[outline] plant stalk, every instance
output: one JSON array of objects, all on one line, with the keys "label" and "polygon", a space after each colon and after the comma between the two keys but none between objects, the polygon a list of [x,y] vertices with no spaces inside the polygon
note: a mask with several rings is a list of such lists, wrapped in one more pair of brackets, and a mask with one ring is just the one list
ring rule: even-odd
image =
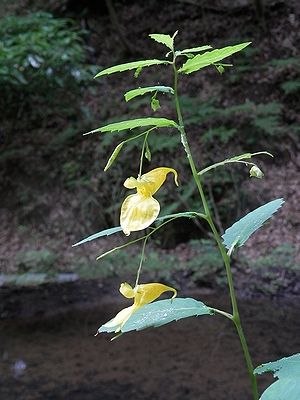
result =
[{"label": "plant stalk", "polygon": [[235,324],[243,351],[246,362],[249,375],[251,382],[254,400],[259,400],[256,378],[253,372],[254,369],[245,336],[242,327],[239,314],[233,281],[229,257],[224,248],[219,234],[214,223],[210,212],[199,176],[191,152],[184,127],[182,115],[178,95],[178,72],[175,65],[176,57],[174,54],[173,64],[172,62],[174,73],[174,93],[175,103],[179,125],[178,129],[181,135],[181,141],[187,155],[191,170],[201,198],[207,220],[214,235],[225,264],[233,313],[231,317],[228,315]]}]

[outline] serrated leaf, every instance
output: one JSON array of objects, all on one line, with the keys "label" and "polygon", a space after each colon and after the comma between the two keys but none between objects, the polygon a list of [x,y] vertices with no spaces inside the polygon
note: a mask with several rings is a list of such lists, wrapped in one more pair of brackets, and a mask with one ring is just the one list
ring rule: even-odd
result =
[{"label": "serrated leaf", "polygon": [[124,71],[141,69],[141,68],[155,65],[164,64],[168,64],[169,62],[165,60],[162,60],[153,59],[149,60],[144,60],[131,62],[118,65],[107,68],[101,71],[97,74],[96,74],[94,78],[100,77],[101,76],[119,72],[124,72]]},{"label": "serrated leaf", "polygon": [[280,206],[284,203],[284,200],[280,198],[272,201],[264,205],[249,213],[244,217],[235,223],[229,228],[227,229],[222,237],[223,239],[223,245],[228,249],[234,250],[234,248],[242,246],[250,236],[253,233],[259,228],[260,228],[265,221],[271,217],[273,213],[277,211]]},{"label": "serrated leaf", "polygon": [[177,32],[171,37],[170,35],[162,34],[150,34],[149,36],[157,42],[163,44],[171,50],[175,49],[174,48],[174,38]]},{"label": "serrated leaf", "polygon": [[252,42],[247,42],[237,45],[233,46],[229,46],[221,49],[216,49],[209,52],[205,52],[204,54],[198,54],[193,58],[186,61],[178,71],[178,72],[188,74],[198,71],[200,69],[213,64],[220,61],[229,56],[235,53],[240,51],[250,44]]},{"label": "serrated leaf", "polygon": [[122,230],[121,226],[117,226],[119,227],[110,228],[99,232],[89,236],[86,238],[72,245],[72,247],[74,247],[85,243],[93,240],[104,236],[108,236],[115,233],[122,231]]},{"label": "serrated leaf", "polygon": [[265,372],[272,372],[275,378],[280,378],[269,386],[264,392],[261,397],[261,400],[282,400],[286,399],[291,400],[300,400],[300,353],[289,356],[276,361],[267,363],[257,367],[254,371],[254,374],[261,374]]},{"label": "serrated leaf", "polygon": [[203,46],[190,48],[178,51],[176,51],[176,55],[180,55],[185,54],[199,52],[207,50],[212,48],[213,47],[209,45],[205,45]]},{"label": "serrated leaf", "polygon": [[175,121],[164,118],[154,118],[148,117],[150,118],[142,118],[130,120],[123,121],[115,123],[110,124],[96,129],[86,133],[83,135],[86,135],[98,132],[109,132],[126,130],[130,129],[130,130],[135,128],[149,126],[155,126],[156,128],[161,127],[173,127],[177,128],[178,126]]},{"label": "serrated leaf", "polygon": [[254,374],[261,374],[265,372],[272,372],[275,378],[284,379],[300,379],[300,353],[287,357],[281,359],[263,364],[254,369]]},{"label": "serrated leaf", "polygon": [[125,100],[128,101],[138,96],[143,95],[150,92],[157,91],[165,93],[175,94],[173,88],[165,86],[150,86],[152,87],[139,88],[131,90],[126,93],[125,94]]},{"label": "serrated leaf", "polygon": [[[151,327],[158,327],[174,321],[193,316],[206,315],[213,315],[214,311],[202,302],[191,298],[175,298],[171,303],[170,299],[156,301],[146,305],[137,310],[135,314],[132,315],[122,328],[123,333],[135,330],[139,331]],[[110,327],[108,328],[102,325],[98,330],[99,333],[104,332],[114,332],[117,327]]]}]

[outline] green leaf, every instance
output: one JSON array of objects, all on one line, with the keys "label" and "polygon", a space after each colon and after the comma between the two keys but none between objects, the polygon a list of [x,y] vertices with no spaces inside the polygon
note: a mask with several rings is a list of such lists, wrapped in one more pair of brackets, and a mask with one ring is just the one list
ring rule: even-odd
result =
[{"label": "green leaf", "polygon": [[268,203],[247,214],[247,215],[235,223],[229,228],[227,229],[222,237],[223,239],[223,245],[228,249],[232,251],[234,248],[242,246],[250,236],[253,233],[259,228],[260,228],[265,221],[271,217],[273,213],[277,211],[280,206],[284,203],[283,199],[279,198]]},{"label": "green leaf", "polygon": [[216,67],[217,69],[221,76],[225,71],[225,70],[222,64],[218,65],[216,65]]},{"label": "green leaf", "polygon": [[[205,168],[199,172],[198,171],[198,175],[202,175],[211,170],[220,166],[222,166],[229,163],[241,162],[245,159],[253,158],[251,157],[264,154],[272,157],[274,156],[270,153],[265,151],[260,151],[262,152],[250,153],[245,153],[241,155],[235,156],[231,158],[223,160],[223,161],[216,163]],[[245,162],[243,163],[247,164],[247,162]]]},{"label": "green leaf", "polygon": [[138,96],[143,95],[150,92],[157,91],[165,93],[175,94],[173,88],[165,86],[150,86],[152,87],[139,88],[131,90],[126,93],[125,94],[125,100],[128,101]]},{"label": "green leaf", "polygon": [[162,60],[152,59],[150,60],[144,60],[127,63],[122,64],[107,68],[101,71],[97,74],[96,74],[94,78],[100,77],[101,76],[110,74],[118,72],[122,72],[135,69],[140,69],[144,67],[153,66],[151,65],[168,64],[169,62],[170,61]]},{"label": "green leaf", "polygon": [[264,392],[261,397],[261,400],[282,400],[286,399],[291,400],[299,400],[300,396],[300,353],[289,356],[276,361],[267,363],[257,367],[254,371],[254,374],[261,374],[265,372],[272,372],[274,377],[279,379],[269,386]]},{"label": "green leaf", "polygon": [[155,112],[159,109],[161,108],[160,104],[158,99],[156,99],[156,93],[151,99],[151,107],[154,112]]},{"label": "green leaf", "polygon": [[110,167],[119,153],[123,146],[126,142],[127,141],[122,141],[124,142],[119,143],[116,147],[108,160],[106,165],[104,169],[104,172],[106,172]]},{"label": "green leaf", "polygon": [[179,55],[192,53],[204,51],[212,48],[213,47],[209,45],[205,45],[203,46],[197,47],[185,49],[180,51],[176,51],[176,55],[180,56]]},{"label": "green leaf", "polygon": [[186,61],[178,71],[182,73],[189,74],[207,66],[211,65],[222,60],[227,57],[235,53],[240,51],[250,44],[252,42],[248,42],[233,46],[229,46],[221,49],[216,49],[209,52],[205,52],[204,54],[198,54],[193,58]]},{"label": "green leaf", "polygon": [[300,379],[280,379],[267,388],[264,392],[260,398],[260,400],[300,400]]},{"label": "green leaf", "polygon": [[[72,247],[74,247],[104,236],[108,236],[118,232],[122,231],[122,229],[119,225],[118,227],[110,228],[96,233],[72,245]],[[159,217],[154,221],[163,221],[167,219],[177,218],[182,217],[186,217],[193,218],[200,214],[199,213],[193,212],[183,212],[179,213],[171,214],[160,217]]]},{"label": "green leaf", "polygon": [[[134,330],[142,330],[151,327],[159,327],[168,323],[192,316],[207,315],[214,315],[214,310],[205,305],[203,302],[190,298],[175,298],[172,302],[168,299],[156,301],[155,302],[144,306],[137,310],[135,314],[132,315],[122,328],[122,333]],[[99,333],[104,332],[114,332],[117,326],[108,328],[103,325],[98,330]]]},{"label": "green leaf", "polygon": [[142,70],[142,68],[143,67],[139,66],[134,73],[134,77],[137,78],[138,78]]},{"label": "green leaf", "polygon": [[190,211],[186,212],[183,212],[172,214],[165,215],[157,218],[155,221],[163,221],[167,219],[177,218],[182,217],[194,218],[199,215],[199,213]]},{"label": "green leaf", "polygon": [[72,245],[72,247],[74,247],[85,243],[104,236],[108,236],[115,233],[122,231],[121,225],[117,227],[111,228],[101,231],[90,236]]},{"label": "green leaf", "polygon": [[147,118],[142,118],[130,120],[123,121],[115,123],[110,124],[96,129],[86,133],[83,135],[86,135],[98,132],[107,132],[120,131],[130,129],[130,130],[135,128],[149,126],[153,126],[157,128],[160,127],[173,127],[177,128],[178,126],[175,121],[164,118],[154,118],[151,117]]},{"label": "green leaf", "polygon": [[172,37],[170,35],[162,34],[150,34],[149,36],[156,41],[163,44],[173,51],[174,47],[174,38],[178,32],[177,30]]},{"label": "green leaf", "polygon": [[300,379],[300,353],[287,357],[285,357],[279,360],[260,365],[254,371],[255,374],[261,374],[265,372],[273,372],[274,377],[281,379],[296,379],[294,378]]}]

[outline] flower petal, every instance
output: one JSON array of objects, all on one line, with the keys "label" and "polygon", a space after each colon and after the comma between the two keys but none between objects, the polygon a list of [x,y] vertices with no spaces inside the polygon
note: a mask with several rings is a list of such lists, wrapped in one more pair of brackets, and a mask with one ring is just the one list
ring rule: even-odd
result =
[{"label": "flower petal", "polygon": [[127,307],[123,309],[118,313],[116,315],[113,319],[104,324],[103,326],[109,328],[117,326],[115,332],[119,332],[120,331],[122,327],[130,317],[135,310],[135,308],[134,304],[131,306]]},{"label": "flower petal", "polygon": [[131,177],[126,179],[123,185],[127,188],[129,189],[133,189],[137,187],[138,184],[137,181],[134,177]]},{"label": "flower petal", "polygon": [[124,297],[129,298],[133,298],[135,295],[134,289],[126,282],[122,283],[121,283],[119,291],[123,294]]},{"label": "flower petal", "polygon": [[133,195],[128,196],[124,201],[121,208],[120,223],[122,228],[125,235],[129,235],[131,231],[138,231],[146,228],[152,224],[158,215],[160,210],[160,206],[157,200],[151,197],[146,197],[141,195],[137,193]]},{"label": "flower petal", "polygon": [[166,178],[166,175],[170,172],[174,172],[174,177],[175,183],[178,187],[178,181],[177,179],[178,175],[176,170],[172,168],[164,167],[161,167],[154,169],[143,175],[142,175],[141,179],[144,181],[147,181],[149,186],[151,186],[151,194],[153,195],[161,186],[164,182]]},{"label": "flower petal", "polygon": [[147,283],[149,284],[144,284],[136,285],[138,286],[134,289],[136,293],[135,296],[134,304],[135,308],[134,312],[139,308],[153,301],[157,298],[163,293],[167,291],[173,291],[174,295],[172,296],[171,301],[177,296],[177,291],[173,288],[160,283]]}]

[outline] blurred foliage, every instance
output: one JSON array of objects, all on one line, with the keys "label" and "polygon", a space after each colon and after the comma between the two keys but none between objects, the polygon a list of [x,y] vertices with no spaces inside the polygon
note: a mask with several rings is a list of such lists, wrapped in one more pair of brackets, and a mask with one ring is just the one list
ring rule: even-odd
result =
[{"label": "blurred foliage", "polygon": [[252,292],[275,296],[280,296],[283,294],[290,295],[298,294],[299,290],[299,276],[300,266],[297,247],[288,243],[285,243],[273,249],[269,254],[261,256],[255,259],[245,257],[240,260],[240,269],[247,273],[252,272],[253,277],[249,279],[249,288]]},{"label": "blurred foliage", "polygon": [[33,250],[31,249],[18,252],[15,256],[14,262],[16,267],[18,268],[18,273],[28,273],[26,272],[35,273],[45,273],[49,274],[55,273],[55,263],[59,257],[55,252],[46,248],[43,248],[39,250]]},{"label": "blurred foliage", "polygon": [[57,113],[67,115],[77,112],[73,102],[87,86],[91,84],[91,78],[98,67],[86,64],[86,53],[89,49],[84,40],[86,32],[78,28],[74,20],[61,18],[56,19],[49,13],[38,12],[29,14],[25,16],[7,16],[0,21],[0,34],[1,38],[0,51],[0,88],[2,100],[0,107],[1,118],[20,118],[29,113],[31,120],[39,116],[44,117]]},{"label": "blurred foliage", "polygon": [[280,130],[280,122],[281,108],[279,103],[271,102],[264,104],[256,104],[250,101],[240,104],[229,105],[225,108],[217,106],[218,98],[213,96],[207,100],[203,100],[200,98],[189,98],[185,97],[181,99],[182,108],[186,115],[185,121],[187,126],[194,124],[199,125],[203,127],[204,132],[201,136],[201,140],[205,143],[214,142],[218,144],[227,144],[231,141],[240,142],[243,140],[244,144],[249,145],[255,143],[259,140],[261,135],[270,136],[279,136]]},{"label": "blurred foliage", "polygon": [[272,268],[277,269],[275,268],[283,269],[300,270],[300,266],[299,261],[296,260],[297,254],[297,248],[290,244],[286,243],[277,247],[271,251],[268,255],[259,257],[256,260],[252,260],[251,265],[256,269],[268,270],[266,268]]},{"label": "blurred foliage", "polygon": [[[175,255],[172,251],[161,251],[155,244],[151,244],[145,258],[143,269],[143,279],[149,281],[157,281],[163,283],[168,283],[178,288],[193,285],[212,288],[221,287],[226,284],[226,276],[220,254],[214,240],[208,239],[188,241],[188,246],[183,260],[180,260],[177,251]],[[74,271],[81,277],[87,278],[94,277],[99,277],[104,278],[111,277],[130,276],[134,281],[141,256],[138,249],[134,246],[125,252],[123,251],[117,251],[92,264],[87,264],[86,259],[78,260]]]}]

